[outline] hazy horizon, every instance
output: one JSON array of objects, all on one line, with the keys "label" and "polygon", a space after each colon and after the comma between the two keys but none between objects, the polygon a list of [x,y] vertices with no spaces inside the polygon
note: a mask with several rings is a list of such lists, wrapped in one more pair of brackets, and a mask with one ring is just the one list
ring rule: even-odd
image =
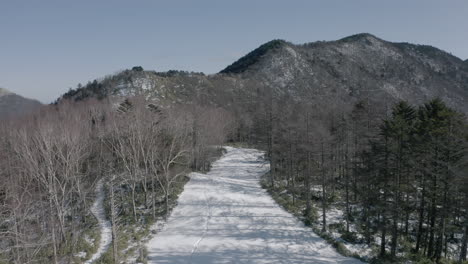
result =
[{"label": "hazy horizon", "polygon": [[49,103],[72,87],[133,66],[140,66],[149,70],[165,71],[171,69],[204,72],[208,74],[216,73],[250,51],[262,44],[273,39],[283,39],[297,44],[325,40],[334,40],[354,34],[366,32],[388,41],[430,45],[446,51],[464,60],[468,58],[468,35],[466,31],[468,24],[468,2],[462,0],[442,1],[430,0],[379,2],[364,0],[349,2],[335,0],[323,2],[319,1],[238,1],[234,3],[218,1],[172,1],[168,3],[157,1],[105,1],[95,2],[87,0],[78,2],[46,1],[10,2],[0,4],[0,31],[3,47],[0,51],[0,86],[23,96]]}]

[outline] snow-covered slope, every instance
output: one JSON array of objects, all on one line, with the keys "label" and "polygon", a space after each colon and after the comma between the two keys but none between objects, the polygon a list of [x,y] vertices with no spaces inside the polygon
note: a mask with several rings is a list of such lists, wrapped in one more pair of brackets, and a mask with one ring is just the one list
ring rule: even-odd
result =
[{"label": "snow-covered slope", "polygon": [[148,253],[148,263],[361,263],[358,260],[341,256],[332,247],[306,227],[294,217],[279,207],[259,184],[259,177],[268,171],[269,167],[262,159],[262,152],[251,149],[238,149],[227,147],[227,153],[213,165],[212,170],[207,174],[192,173],[191,178],[180,197],[177,205],[163,230],[147,243]]}]

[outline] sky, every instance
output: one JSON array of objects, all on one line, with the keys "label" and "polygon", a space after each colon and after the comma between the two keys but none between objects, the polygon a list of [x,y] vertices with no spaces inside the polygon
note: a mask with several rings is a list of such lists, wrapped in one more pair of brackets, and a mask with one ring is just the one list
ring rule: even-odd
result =
[{"label": "sky", "polygon": [[166,71],[172,69],[212,73],[218,72],[239,58],[260,45],[273,39],[282,39],[299,44],[322,40],[334,40],[358,33],[367,32],[389,41],[432,45],[451,53],[464,60],[468,58],[468,0],[462,0],[301,0],[280,1],[276,0],[174,0],[170,1],[144,0],[29,0],[0,0],[0,86],[21,95],[49,103],[71,88],[134,66],[140,66],[148,70]]}]

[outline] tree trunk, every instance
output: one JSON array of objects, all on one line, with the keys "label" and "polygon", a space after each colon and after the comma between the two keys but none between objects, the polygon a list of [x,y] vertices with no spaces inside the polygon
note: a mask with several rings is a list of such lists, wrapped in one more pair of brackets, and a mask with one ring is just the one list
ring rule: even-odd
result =
[{"label": "tree trunk", "polygon": [[169,183],[166,184],[165,193],[165,218],[167,221],[169,214],[169,187],[170,189]]},{"label": "tree trunk", "polygon": [[310,184],[310,176],[308,170],[306,173],[305,184],[306,191],[305,189],[306,195],[306,207],[305,216],[308,217],[310,216],[311,210],[311,201]]},{"label": "tree trunk", "polygon": [[295,177],[293,173],[292,176],[293,174],[292,179],[292,191],[293,205],[296,205],[296,190]]},{"label": "tree trunk", "polygon": [[155,176],[153,176],[152,179],[152,216],[154,221],[156,221],[156,191]]},{"label": "tree trunk", "polygon": [[[349,186],[349,174],[346,170],[345,172],[345,186],[346,204],[346,232],[349,232],[350,220],[350,211]],[[346,159],[347,161],[347,158]],[[347,162],[346,163],[347,165]]]},{"label": "tree trunk", "polygon": [[460,253],[459,260],[460,262],[468,260],[467,259],[467,254],[468,230],[468,224],[465,224],[465,229],[464,234],[462,239],[462,243]]},{"label": "tree trunk", "polygon": [[305,189],[306,195],[306,208],[305,215],[307,219],[309,218],[311,211],[311,193],[310,176],[311,178],[310,171],[310,152],[308,152],[307,155],[307,167],[305,179],[305,185],[306,191]]},{"label": "tree trunk", "polygon": [[137,222],[138,221],[137,216],[136,207],[135,194],[135,190],[136,188],[135,183],[132,183],[131,191],[133,192],[131,192],[132,198],[132,204],[133,214],[135,222]]},{"label": "tree trunk", "polygon": [[145,203],[144,201],[145,207],[145,209],[148,209],[148,193],[146,179],[142,184],[143,189],[144,193],[144,197]]},{"label": "tree trunk", "polygon": [[395,194],[396,193],[394,198],[395,200],[395,204],[393,210],[393,217],[392,230],[391,249],[391,256],[394,257],[396,256],[397,245],[398,237],[398,220],[399,216],[398,211],[399,203],[398,190],[395,190]]},{"label": "tree trunk", "polygon": [[421,180],[422,190],[421,199],[419,209],[419,219],[417,235],[416,240],[416,245],[414,250],[416,254],[417,252],[418,254],[421,245],[421,241],[423,232],[424,212],[425,206],[425,188],[424,175],[423,175]]},{"label": "tree trunk", "polygon": [[408,208],[409,206],[409,196],[407,193],[405,196],[405,201],[407,208],[406,206],[405,213],[405,236],[408,236],[409,228],[409,219],[410,213]]},{"label": "tree trunk", "polygon": [[435,233],[434,235],[435,225],[435,206],[432,206],[430,218],[430,224],[429,239],[427,247],[427,255],[428,257],[432,257],[433,255],[434,243],[434,239]]},{"label": "tree trunk", "polygon": [[270,109],[269,113],[268,122],[269,120],[268,130],[269,128],[268,137],[268,153],[267,153],[270,160],[270,174],[271,188],[273,189],[275,188],[275,184],[274,180],[275,176],[275,166],[276,166],[273,155],[273,124],[272,109]]},{"label": "tree trunk", "polygon": [[393,223],[392,228],[392,232],[391,249],[391,256],[394,257],[396,256],[397,243],[398,237],[398,222],[396,219],[397,216],[394,215]]},{"label": "tree trunk", "polygon": [[443,210],[442,208],[440,223],[440,229],[436,243],[435,253],[434,256],[437,262],[441,261],[440,260],[443,248],[443,244],[445,239],[446,219],[447,207],[448,207],[447,200],[448,184],[449,183],[445,182],[444,187]]},{"label": "tree trunk", "polygon": [[54,263],[56,264],[58,263],[57,254],[57,247],[56,234],[54,220],[53,207],[52,197],[50,197],[49,202],[51,212],[50,215],[50,220],[52,240],[53,251],[53,255]]},{"label": "tree trunk", "polygon": [[16,256],[14,258],[16,259],[16,263],[19,264],[21,263],[20,251],[19,238],[19,237],[18,219],[15,208],[14,210],[13,208],[13,214],[15,233],[15,249],[14,251]]},{"label": "tree trunk", "polygon": [[394,194],[393,219],[392,231],[391,250],[391,256],[394,257],[396,256],[398,237],[398,226],[399,218],[400,210],[399,212],[400,206],[400,193],[401,181],[402,171],[403,145],[401,138],[398,141],[398,154],[397,171],[395,176],[394,189],[393,187]]},{"label": "tree trunk", "polygon": [[381,217],[382,217],[381,224],[381,239],[380,252],[380,256],[383,257],[386,255],[386,222],[385,209],[384,211]]},{"label": "tree trunk", "polygon": [[386,213],[387,215],[387,195],[388,187],[387,180],[389,176],[389,158],[388,139],[386,135],[385,138],[385,153],[384,176],[382,204],[382,211],[381,232],[381,241],[380,256],[384,257],[386,254],[386,244],[387,218]]},{"label": "tree trunk", "polygon": [[326,183],[326,178],[324,164],[324,152],[323,143],[322,141],[321,148],[321,173],[322,193],[322,232],[324,232],[324,234],[327,230],[326,211],[326,199],[327,199],[326,195],[326,191],[325,187]]},{"label": "tree trunk", "polygon": [[[430,227],[429,238],[427,254],[428,257],[432,257],[434,253],[434,242],[435,234],[436,210],[436,200],[434,196],[437,194],[433,193],[432,195],[433,195],[431,208],[430,215]],[[435,188],[433,191],[435,192]]]},{"label": "tree trunk", "polygon": [[112,234],[113,254],[113,264],[118,263],[118,257],[117,238],[116,218],[115,206],[114,189],[114,184],[115,183],[111,182],[110,187],[110,202],[111,216]]}]

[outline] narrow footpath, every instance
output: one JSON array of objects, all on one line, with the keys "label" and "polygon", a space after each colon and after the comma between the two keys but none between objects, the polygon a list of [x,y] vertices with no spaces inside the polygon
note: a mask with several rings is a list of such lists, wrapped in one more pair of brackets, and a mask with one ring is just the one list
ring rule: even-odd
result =
[{"label": "narrow footpath", "polygon": [[91,258],[83,263],[90,264],[94,262],[102,256],[107,250],[112,242],[111,223],[106,219],[104,207],[103,202],[104,204],[105,193],[104,191],[103,180],[101,179],[96,186],[95,190],[96,194],[96,199],[92,206],[91,211],[97,219],[99,224],[100,235],[100,239],[99,243],[98,248],[95,254],[93,254]]}]

